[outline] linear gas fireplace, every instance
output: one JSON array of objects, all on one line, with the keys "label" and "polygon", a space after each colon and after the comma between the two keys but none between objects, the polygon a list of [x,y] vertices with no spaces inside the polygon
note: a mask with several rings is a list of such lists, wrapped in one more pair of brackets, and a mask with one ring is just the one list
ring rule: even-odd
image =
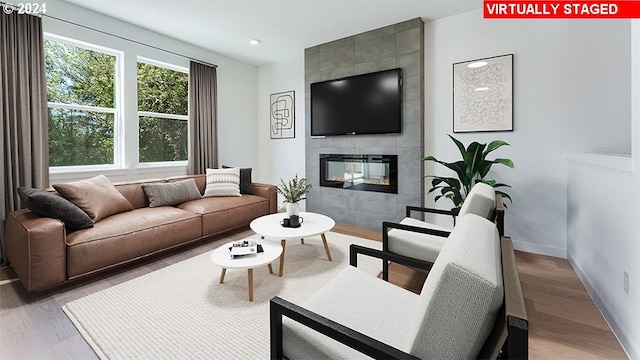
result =
[{"label": "linear gas fireplace", "polygon": [[372,155],[320,154],[320,186],[340,188],[354,190],[390,193],[398,194],[398,172],[397,155]]}]

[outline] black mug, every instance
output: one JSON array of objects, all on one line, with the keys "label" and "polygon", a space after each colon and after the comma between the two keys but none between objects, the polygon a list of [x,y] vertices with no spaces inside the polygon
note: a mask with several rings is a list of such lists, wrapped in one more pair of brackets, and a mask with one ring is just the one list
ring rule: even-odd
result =
[{"label": "black mug", "polygon": [[303,217],[299,217],[298,215],[291,215],[289,219],[289,226],[293,227],[297,227],[301,225],[302,224],[304,220]]},{"label": "black mug", "polygon": [[290,227],[290,220],[289,218],[285,218],[281,221],[281,225],[285,227]]}]

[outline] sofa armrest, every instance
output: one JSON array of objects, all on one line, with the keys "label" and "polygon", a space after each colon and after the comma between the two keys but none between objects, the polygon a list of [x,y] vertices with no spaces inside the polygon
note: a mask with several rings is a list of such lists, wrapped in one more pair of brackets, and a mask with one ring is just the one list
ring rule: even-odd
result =
[{"label": "sofa armrest", "polygon": [[259,183],[252,183],[252,190],[255,195],[263,197],[269,200],[269,213],[272,214],[277,212],[277,195],[276,186],[274,185]]},{"label": "sofa armrest", "polygon": [[320,315],[302,307],[289,302],[278,297],[275,297],[270,300],[270,325],[271,359],[284,359],[282,339],[282,317],[285,316],[291,319],[364,354],[377,359],[418,359],[412,355],[404,352]]},{"label": "sofa armrest", "polygon": [[6,220],[5,229],[5,250],[7,258],[29,292],[46,290],[66,281],[66,259],[65,228],[63,223],[56,219],[40,216],[28,210],[24,209],[9,213]]}]

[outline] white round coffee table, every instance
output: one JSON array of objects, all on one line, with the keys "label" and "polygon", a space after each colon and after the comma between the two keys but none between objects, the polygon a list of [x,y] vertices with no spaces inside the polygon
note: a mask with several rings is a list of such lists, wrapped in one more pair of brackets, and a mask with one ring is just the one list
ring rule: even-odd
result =
[{"label": "white round coffee table", "polygon": [[253,269],[260,266],[267,265],[270,273],[273,274],[271,263],[279,257],[283,252],[282,246],[261,242],[259,243],[264,251],[253,255],[248,255],[236,258],[231,258],[229,251],[229,247],[235,242],[230,242],[212,251],[211,261],[222,268],[219,284],[223,283],[227,269],[247,269],[248,273],[248,285],[249,301],[253,301]]},{"label": "white round coffee table", "polygon": [[280,258],[279,276],[281,277],[283,273],[284,261],[286,244],[286,240],[293,239],[300,239],[304,245],[304,239],[312,236],[321,235],[324,247],[329,261],[332,261],[330,251],[324,234],[335,226],[335,221],[329,217],[321,214],[306,212],[300,212],[299,216],[304,219],[301,226],[297,228],[293,228],[283,227],[280,223],[287,215],[283,213],[279,213],[263,216],[254,220],[250,224],[250,228],[263,238],[281,239],[282,254]]}]

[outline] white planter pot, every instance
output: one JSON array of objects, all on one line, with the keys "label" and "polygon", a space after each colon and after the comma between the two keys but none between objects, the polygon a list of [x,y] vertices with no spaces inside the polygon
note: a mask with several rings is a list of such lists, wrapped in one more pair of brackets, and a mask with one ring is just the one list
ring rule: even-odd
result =
[{"label": "white planter pot", "polygon": [[299,204],[297,203],[287,203],[286,206],[286,213],[287,217],[290,217],[292,215],[299,215]]}]

